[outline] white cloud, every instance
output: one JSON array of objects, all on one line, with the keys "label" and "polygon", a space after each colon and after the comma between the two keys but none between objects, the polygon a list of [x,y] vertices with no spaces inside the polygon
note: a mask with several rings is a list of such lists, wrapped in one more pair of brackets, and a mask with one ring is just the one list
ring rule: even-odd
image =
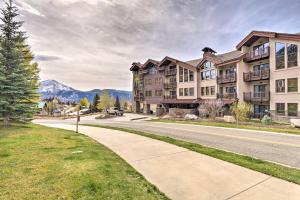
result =
[{"label": "white cloud", "polygon": [[40,11],[33,7],[29,4],[21,0],[19,0],[18,2],[17,0],[17,5],[20,10],[22,11],[22,10],[27,12],[41,17],[45,17],[45,15],[40,12]]}]

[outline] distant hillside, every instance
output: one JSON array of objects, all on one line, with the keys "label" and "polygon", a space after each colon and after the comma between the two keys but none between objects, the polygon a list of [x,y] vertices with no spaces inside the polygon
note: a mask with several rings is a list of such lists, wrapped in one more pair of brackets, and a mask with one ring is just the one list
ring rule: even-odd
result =
[{"label": "distant hillside", "polygon": [[[37,91],[42,95],[42,99],[45,99],[55,97],[59,98],[61,101],[65,102],[70,101],[74,101],[79,102],[80,100],[81,99],[85,97],[89,99],[89,101],[92,101],[94,97],[97,93],[101,94],[103,90],[97,89],[96,89],[89,91],[81,91],[65,85],[56,81],[57,80],[47,80],[40,83],[40,87]],[[131,101],[132,96],[130,91],[126,91],[110,89],[106,89],[109,91],[110,96],[114,97],[119,96],[120,99]]]}]

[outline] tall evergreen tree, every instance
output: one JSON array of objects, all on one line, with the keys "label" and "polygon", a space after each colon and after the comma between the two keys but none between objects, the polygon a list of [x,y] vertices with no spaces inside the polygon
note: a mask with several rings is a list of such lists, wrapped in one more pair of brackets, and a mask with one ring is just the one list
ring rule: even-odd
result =
[{"label": "tall evergreen tree", "polygon": [[119,96],[117,96],[116,99],[114,106],[118,108],[119,111],[121,108],[120,99],[119,101]]},{"label": "tall evergreen tree", "polygon": [[97,107],[100,102],[100,98],[99,94],[96,94],[94,97],[92,106],[92,110],[93,112],[97,112],[98,110],[98,108]]},{"label": "tall evergreen tree", "polygon": [[4,122],[4,126],[9,126],[11,120],[17,120],[26,121],[31,119],[33,115],[37,110],[37,100],[38,96],[36,90],[38,87],[38,65],[32,62],[33,60],[33,56],[29,48],[26,44],[25,32],[20,31],[23,22],[15,20],[18,15],[18,9],[13,5],[12,0],[8,0],[4,9],[1,9],[1,15],[2,13],[0,29],[1,33],[0,50],[0,116]]}]

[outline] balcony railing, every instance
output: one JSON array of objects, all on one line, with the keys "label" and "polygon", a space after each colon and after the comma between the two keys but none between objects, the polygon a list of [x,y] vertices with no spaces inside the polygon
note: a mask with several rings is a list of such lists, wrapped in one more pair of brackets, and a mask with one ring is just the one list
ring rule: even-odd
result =
[{"label": "balcony railing", "polygon": [[170,76],[178,74],[177,73],[177,69],[176,68],[174,69],[165,70],[165,76]]},{"label": "balcony railing", "polygon": [[251,92],[247,92],[249,93],[244,93],[244,101],[249,102],[266,102],[270,101],[270,92],[257,92],[253,93]]},{"label": "balcony railing", "polygon": [[231,73],[233,74],[228,74],[220,76],[217,77],[217,80],[218,84],[231,83],[236,82],[236,73]]},{"label": "balcony railing", "polygon": [[169,83],[165,83],[164,86],[165,89],[172,89],[177,87],[177,82],[171,82]]},{"label": "balcony railing", "polygon": [[244,59],[245,62],[249,62],[256,61],[262,59],[268,58],[270,55],[270,49],[269,47],[265,47],[267,48],[260,49],[257,51],[252,51],[246,54],[246,57]]},{"label": "balcony railing", "polygon": [[218,99],[220,99],[233,100],[237,98],[237,93],[230,93],[222,94],[218,93],[217,96]]},{"label": "balcony railing", "polygon": [[166,95],[165,94],[164,99],[177,99],[177,96],[175,95]]},{"label": "balcony railing", "polygon": [[245,73],[243,74],[243,78],[245,82],[255,81],[260,80],[266,80],[270,78],[270,70],[268,69],[264,70],[256,71]]}]

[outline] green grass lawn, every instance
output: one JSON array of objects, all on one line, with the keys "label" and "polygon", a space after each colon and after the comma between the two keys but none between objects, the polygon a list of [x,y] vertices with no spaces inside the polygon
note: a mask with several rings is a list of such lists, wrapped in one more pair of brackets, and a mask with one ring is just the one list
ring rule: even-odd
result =
[{"label": "green grass lawn", "polygon": [[250,124],[240,124],[238,125],[234,123],[221,122],[211,121],[192,121],[174,120],[170,120],[155,119],[149,121],[158,122],[171,123],[188,124],[199,125],[208,126],[212,126],[228,128],[236,128],[252,130],[256,130],[273,132],[278,133],[298,134],[300,135],[300,129],[290,127],[287,125],[279,124],[275,123],[272,125],[264,125],[259,122],[253,122]]},{"label": "green grass lawn", "polygon": [[172,138],[166,136],[162,136],[146,132],[134,130],[126,128],[121,128],[109,126],[101,125],[87,125],[85,126],[91,126],[123,131],[155,139],[163,141],[172,144],[203,154],[222,160],[244,167],[275,177],[292,182],[297,183],[295,184],[300,184],[300,170],[298,169],[292,168],[262,160],[253,158],[246,156],[213,148],[202,146],[202,145],[189,142]]},{"label": "green grass lawn", "polygon": [[16,125],[11,128],[5,129],[0,127],[0,199],[26,199],[30,200],[37,199],[118,199],[168,199],[122,159],[102,145],[87,137],[74,132],[57,129],[48,128],[36,125]]}]

